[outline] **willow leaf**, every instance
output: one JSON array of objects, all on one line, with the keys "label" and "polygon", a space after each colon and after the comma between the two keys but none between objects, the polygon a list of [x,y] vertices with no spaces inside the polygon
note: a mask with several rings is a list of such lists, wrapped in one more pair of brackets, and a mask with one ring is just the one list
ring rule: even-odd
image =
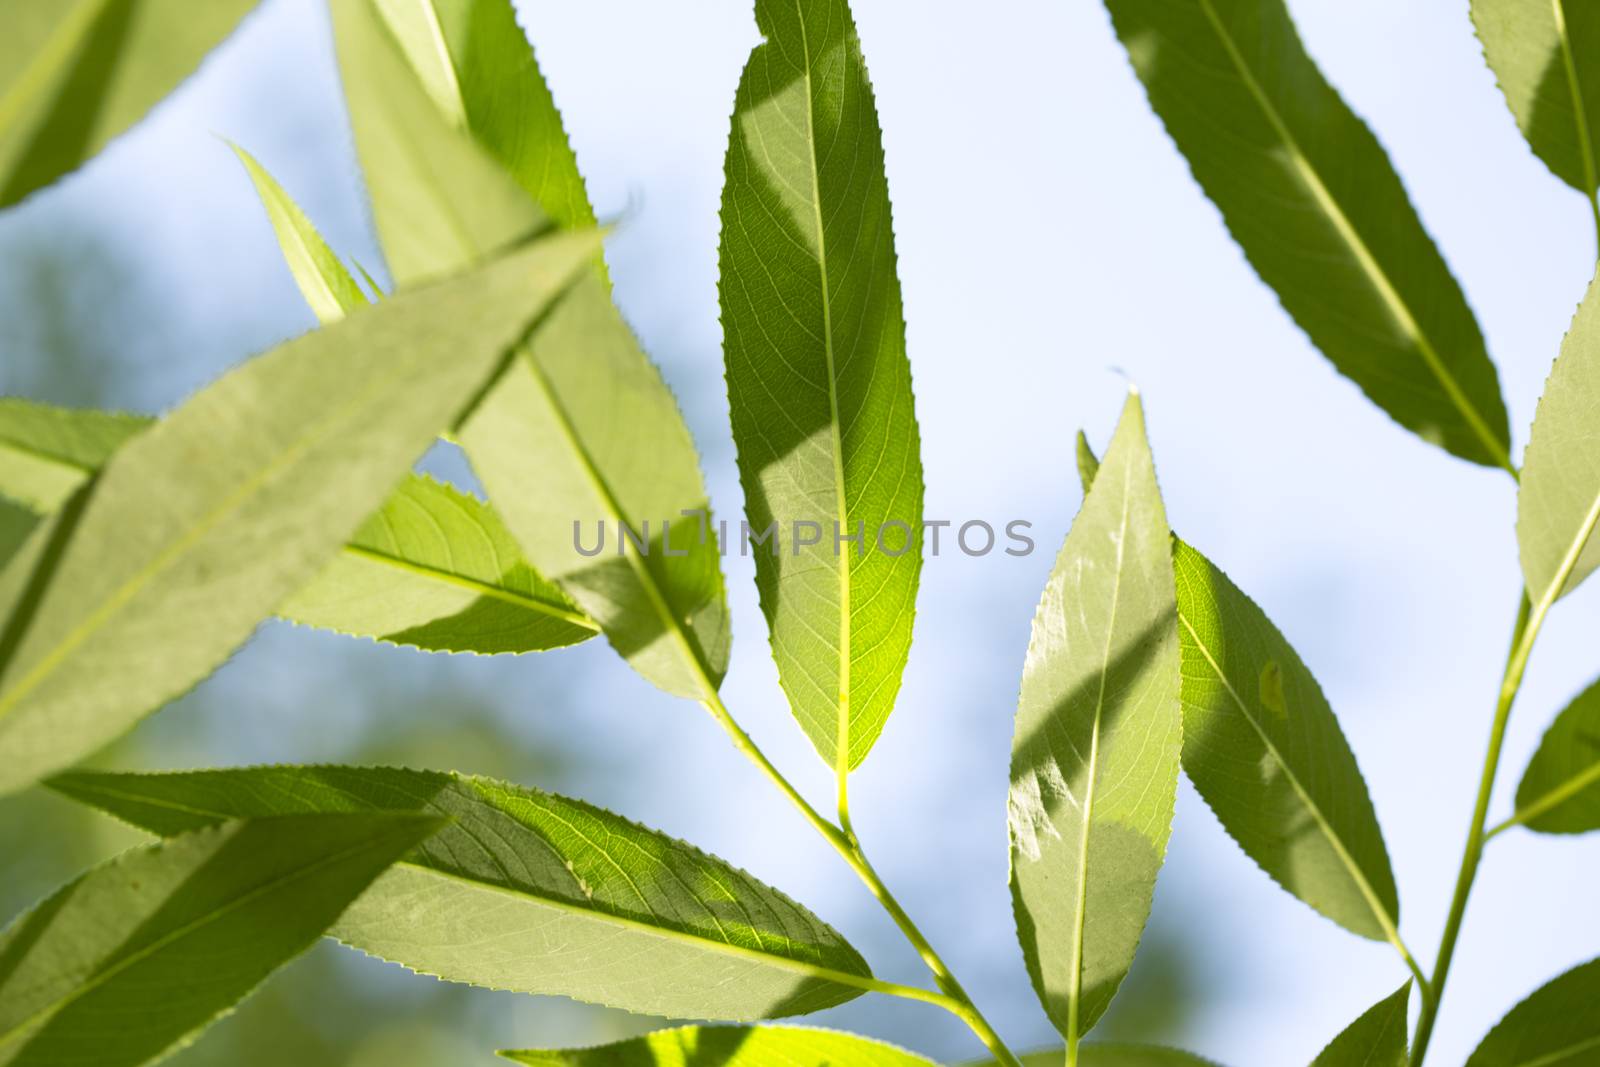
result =
[{"label": "willow leaf", "polygon": [[[592,636],[598,629],[556,586],[532,570],[494,509],[474,496],[415,474],[409,475],[316,577],[277,608],[278,615],[302,624],[432,651],[488,654],[529,652],[565,646]],[[0,466],[0,496],[31,501],[30,518],[55,512],[105,462],[118,444],[155,421],[143,416],[110,415],[92,410],[57,408],[0,397],[0,442],[9,442],[8,454],[31,460]],[[5,525],[6,530],[21,529],[21,520]]]},{"label": "willow leaf", "polygon": [[7,30],[0,40],[0,207],[9,206],[81,165],[144,115],[191,74],[209,52],[232,31],[257,0],[113,0],[0,0],[0,23]]},{"label": "willow leaf", "polygon": [[[1078,1067],[1217,1067],[1213,1062],[1186,1052],[1161,1047],[1091,1043],[1080,1046],[1077,1061]],[[1022,1054],[1019,1058],[1023,1067],[1061,1067],[1065,1054],[1063,1049],[1051,1049]],[[966,1067],[999,1067],[997,1060],[988,1059],[967,1064]]]},{"label": "willow leaf", "polygon": [[409,815],[342,814],[227,822],[126,853],[89,871],[13,922],[0,936],[0,1065],[92,1063],[100,1067],[123,1067],[150,1062],[183,1045],[285,963],[307,949],[390,864],[443,824],[440,820]]},{"label": "willow leaf", "polygon": [[1516,793],[1516,810],[1510,822],[1543,833],[1583,833],[1600,828],[1600,681],[1576,697],[1559,715],[1543,737],[1524,774]]},{"label": "willow leaf", "polygon": [[1592,281],[1567,333],[1540,399],[1525,454],[1519,497],[1517,530],[1523,572],[1531,603],[1544,608],[1577,587],[1600,563],[1600,539],[1593,536],[1600,514],[1600,280]]},{"label": "willow leaf", "polygon": [[860,44],[845,0],[756,0],[756,19],[765,41],[752,52],[738,88],[725,170],[719,284],[729,398],[748,523],[757,532],[776,524],[776,537],[755,553],[757,583],[780,679],[796,717],[822,758],[843,775],[865,759],[892,709],[909,651],[921,559],[922,474],[880,130]]},{"label": "willow leaf", "polygon": [[0,569],[4,566],[20,549],[39,521],[38,517],[31,511],[0,497]]},{"label": "willow leaf", "polygon": [[[439,431],[455,422],[505,364],[505,353],[592,255],[599,241],[592,233],[547,239],[471,273],[390,301],[286,344],[228,373],[120,449],[71,503],[36,530],[0,578],[0,793],[13,791],[94,751],[216,669],[285,598],[313,577],[361,521],[377,507]],[[152,507],[150,487],[161,486],[160,507]]]},{"label": "willow leaf", "polygon": [[1146,437],[1142,407],[1136,394],[1130,396],[1104,463],[1062,548],[1036,613],[1024,670],[1014,741],[1009,802],[1013,900],[1018,930],[1030,976],[1051,1018],[1073,1046],[1103,1012],[1131,963],[1148,914],[1173,815],[1180,752],[1179,659],[1168,526]]},{"label": "willow leaf", "polygon": [[1595,149],[1600,143],[1600,10],[1585,0],[1471,0],[1471,16],[1485,55],[1519,127],[1535,154],[1564,182],[1592,196],[1600,186]]},{"label": "willow leaf", "polygon": [[1425,439],[1473,462],[1509,468],[1509,434],[1498,379],[1474,317],[1458,285],[1424,229],[1381,145],[1323,77],[1302,45],[1282,0],[1106,0],[1113,22],[1157,113],[1254,268],[1324,355],[1393,418]]},{"label": "willow leaf", "polygon": [[557,1050],[504,1050],[498,1054],[511,1061],[536,1067],[934,1067],[932,1061],[880,1041],[840,1032],[811,1028],[766,1026],[748,1027],[684,1026],[592,1048]]},{"label": "willow leaf", "polygon": [[1600,1062],[1600,1014],[1594,1007],[1600,1000],[1600,959],[1579,966],[1550,981],[1515,1007],[1492,1029],[1467,1062],[1466,1067],[1589,1067]]},{"label": "willow leaf", "polygon": [[1399,904],[1389,859],[1365,782],[1334,715],[1311,672],[1265,614],[1216,567],[1188,545],[1178,541],[1174,554],[1183,666],[1184,769],[1234,840],[1284,889],[1350,931],[1372,939],[1397,939]]},{"label": "willow leaf", "polygon": [[1310,1067],[1406,1067],[1409,1062],[1407,1025],[1411,985],[1408,981],[1403,987],[1368,1010],[1336,1037],[1312,1063]]},{"label": "willow leaf", "polygon": [[[597,264],[544,320],[522,353],[458,435],[477,474],[534,568],[563,588],[640,674],[667,691],[702,700],[714,694],[728,663],[729,624],[716,540],[706,535],[710,520],[684,517],[685,511],[704,515],[709,505],[694,446],[673,397],[610,300],[608,284]],[[529,51],[524,62],[472,62],[471,36],[458,38],[460,27],[513,19],[506,0],[434,5],[442,29],[456,87],[471,97],[455,115],[441,109],[427,87],[440,79],[413,69],[394,23],[401,5],[354,0],[333,5],[335,33],[358,148],[390,269],[400,286],[479,258],[498,244],[546,223],[546,214],[526,190],[543,190],[557,222],[586,217],[570,204],[570,181],[545,184],[539,146],[553,140],[561,125]],[[522,118],[460,128],[461,116],[491,112],[508,107]],[[474,216],[442,238],[431,219],[450,219],[470,199]],[[580,529],[587,545],[602,522],[607,526],[605,550],[595,557],[577,551]],[[648,548],[634,548],[619,532],[624,523]],[[551,165],[565,171],[560,152]],[[518,50],[503,41],[495,50]]]},{"label": "willow leaf", "polygon": [[746,1021],[818,1010],[857,997],[871,978],[864,960],[835,932],[795,902],[718,859],[585,803],[485,779],[422,771],[334,766],[257,768],[148,775],[73,773],[51,780],[50,787],[153,832],[169,835],[229,818],[298,813],[361,811],[419,812],[449,817],[452,823],[376,883],[332,929],[333,936],[371,954],[445,979],[522,992],[556,994],[656,1015]]}]

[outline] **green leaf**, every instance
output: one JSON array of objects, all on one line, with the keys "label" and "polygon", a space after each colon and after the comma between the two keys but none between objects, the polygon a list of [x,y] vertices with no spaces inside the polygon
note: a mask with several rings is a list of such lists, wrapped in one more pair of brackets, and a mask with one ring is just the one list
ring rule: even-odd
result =
[{"label": "green leaf", "polygon": [[[701,700],[715,693],[728,664],[729,624],[716,540],[706,535],[710,519],[684,518],[684,511],[706,513],[708,501],[692,440],[670,392],[611,302],[605,278],[597,265],[545,319],[523,353],[458,433],[474,469],[534,568],[563,588],[640,674],[667,691]],[[401,8],[386,3],[382,17],[367,0],[333,5],[335,33],[357,145],[373,201],[375,221],[393,274],[400,286],[475,259],[545,218],[524,188],[544,189],[536,147],[517,147],[511,121],[491,125],[503,139],[473,142],[430,97],[425,79],[410,67],[387,18]],[[455,84],[474,98],[463,106],[468,115],[516,105],[528,110],[520,121],[548,142],[561,127],[539,79],[530,51],[525,62],[453,65]],[[605,550],[593,558],[577,551],[577,543],[591,544],[601,521],[607,524]],[[432,219],[452,220],[468,200],[474,215],[441,234]],[[650,548],[648,554],[623,545],[622,522]],[[506,0],[476,0],[505,10],[474,18],[511,18]],[[446,38],[468,22],[440,17]],[[561,201],[569,183],[555,182],[547,195]],[[495,160],[519,169],[515,181]],[[463,11],[440,0],[436,10]]]},{"label": "green leaf", "polygon": [[137,121],[192,73],[207,53],[229,35],[256,0],[90,0],[0,0],[0,23],[6,30],[0,41],[0,207],[9,206],[81,165]]},{"label": "green leaf", "polygon": [[1395,938],[1400,908],[1391,867],[1371,800],[1355,759],[1314,676],[1265,614],[1214,565],[1187,544],[1177,542],[1174,553],[1183,666],[1184,768],[1197,789],[1244,851],[1287,891],[1350,931],[1375,940]]},{"label": "green leaf", "polygon": [[1600,184],[1596,167],[1596,145],[1600,143],[1600,12],[1587,0],[1471,0],[1471,16],[1485,55],[1518,125],[1535,154],[1563,181],[1591,196]]},{"label": "green leaf", "polygon": [[1088,441],[1086,434],[1080,428],[1076,440],[1076,463],[1083,492],[1088,494],[1099,468],[1099,461]]},{"label": "green leaf", "polygon": [[1546,606],[1575,589],[1600,563],[1600,539],[1592,536],[1600,516],[1600,279],[1596,277],[1579,306],[1539,402],[1526,451],[1518,501],[1517,529],[1522,567],[1531,603]]},{"label": "green leaf", "polygon": [[1458,285],[1424,229],[1382,147],[1307,56],[1282,0],[1106,0],[1113,22],[1156,111],[1253,267],[1323,354],[1393,418],[1425,439],[1469,461],[1510,469],[1507,418],[1496,375],[1477,324]]},{"label": "green leaf", "polygon": [[544,240],[478,271],[395,299],[296,340],[233,370],[118,451],[71,503],[38,529],[0,577],[0,794],[18,789],[93,752],[212,672],[290,594],[310,580],[365,517],[371,514],[438,432],[456,421],[504,365],[507,350],[593,253],[598,241],[592,233]]},{"label": "green leaf", "polygon": [[1411,985],[1409,981],[1396,992],[1369,1009],[1335,1038],[1313,1062],[1311,1067],[1406,1067],[1409,1061],[1407,1027]]},{"label": "green leaf", "polygon": [[[1104,1044],[1081,1044],[1077,1062],[1080,1067],[1217,1067],[1213,1062],[1185,1052],[1160,1047]],[[1065,1054],[1063,1049],[1051,1049],[1022,1054],[1019,1058],[1024,1067],[1061,1067]],[[987,1059],[966,1065],[966,1067],[999,1067],[996,1060]]]},{"label": "green leaf", "polygon": [[0,497],[0,569],[4,566],[20,549],[38,522],[38,517],[32,512]]},{"label": "green leaf", "polygon": [[1511,1010],[1486,1037],[1467,1062],[1466,1067],[1589,1067],[1600,1062],[1600,1013],[1594,1009],[1600,1001],[1600,959],[1578,966],[1546,984]]},{"label": "green leaf", "polygon": [[503,1050],[499,1056],[533,1067],[745,1067],[934,1067],[932,1061],[882,1042],[845,1033],[812,1028],[762,1026],[754,1027],[722,1027],[684,1026],[592,1048],[560,1050]]},{"label": "green leaf", "polygon": [[1600,828],[1600,682],[1596,682],[1573,700],[1559,715],[1543,737],[1524,774],[1516,793],[1516,810],[1511,821],[1542,833],[1583,833]]},{"label": "green leaf", "polygon": [[1147,918],[1173,815],[1180,749],[1179,659],[1169,535],[1137,394],[1131,394],[1101,470],[1066,538],[1035,616],[1025,665],[1013,749],[1009,806],[1013,902],[1022,947],[1032,981],[1052,1019],[1073,1045],[1102,1014],[1129,968]]},{"label": "green leaf", "polygon": [[795,902],[718,859],[588,804],[491,780],[412,770],[341,767],[270,767],[151,775],[76,772],[51,780],[50,787],[154,832],[170,834],[229,818],[296,813],[386,810],[446,815],[454,822],[375,884],[333,929],[332,935],[366,952],[445,979],[530,993],[555,994],[661,1016],[746,1021],[818,1010],[849,1000],[871,984],[868,966],[841,936]]},{"label": "green leaf", "polygon": [[227,822],[124,854],[95,867],[13,922],[0,936],[0,1064],[92,1064],[102,1067],[143,1064],[185,1045],[278,968],[305,950],[390,863],[444,824],[442,820],[411,815],[342,814]]},{"label": "green leaf", "polygon": [[[293,622],[427,650],[484,654],[529,652],[565,646],[592,636],[599,630],[554,584],[538,575],[524,559],[502,521],[487,502],[414,473],[409,475],[323,570],[276,611]],[[91,410],[54,408],[12,398],[0,398],[0,443],[21,460],[0,466],[0,496],[31,497],[35,513],[51,514],[104,463],[119,442],[156,421],[142,416],[112,416]],[[3,528],[21,529],[21,518]],[[0,563],[12,553],[0,551]]]},{"label": "green leaf", "polygon": [[243,148],[232,146],[248,174],[267,213],[282,252],[296,283],[318,320],[326,325],[370,303],[355,279],[282,186]]},{"label": "green leaf", "polygon": [[893,707],[910,647],[922,549],[922,473],[880,131],[860,44],[845,0],[802,4],[757,0],[755,17],[765,40],[749,57],[736,97],[723,189],[719,287],[732,423],[749,526],[758,533],[775,524],[777,536],[754,552],[758,587],[780,679],[796,717],[822,758],[843,775],[865,759]]}]

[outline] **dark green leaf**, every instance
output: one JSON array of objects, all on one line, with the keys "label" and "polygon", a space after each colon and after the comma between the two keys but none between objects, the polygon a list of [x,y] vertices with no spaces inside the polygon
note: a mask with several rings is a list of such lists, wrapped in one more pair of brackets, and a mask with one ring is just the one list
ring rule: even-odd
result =
[{"label": "dark green leaf", "polygon": [[153,775],[74,773],[51,780],[50,787],[156,833],[171,834],[230,818],[295,813],[361,811],[422,812],[450,817],[452,823],[373,886],[333,929],[332,935],[373,955],[454,981],[531,993],[556,994],[661,1016],[746,1021],[820,1010],[858,996],[871,981],[867,965],[840,935],[793,901],[719,859],[585,803],[485,779],[387,768],[270,767]]},{"label": "dark green leaf", "polygon": [[1403,987],[1368,1010],[1335,1038],[1313,1062],[1311,1067],[1406,1067],[1409,1061],[1407,1027],[1411,983],[1407,982]]},{"label": "dark green leaf", "polygon": [[757,1027],[721,1027],[685,1026],[593,1048],[561,1050],[505,1050],[499,1056],[532,1067],[934,1067],[932,1061],[878,1041],[839,1032],[809,1028],[761,1026]]},{"label": "dark green leaf", "polygon": [[1506,412],[1481,333],[1458,285],[1418,218],[1381,145],[1327,82],[1305,51],[1282,0],[1105,0],[1116,28],[1156,111],[1252,265],[1326,357],[1392,417],[1425,439],[1473,462],[1510,468]]},{"label": "dark green leaf", "polygon": [[1014,740],[1009,803],[1013,899],[1019,935],[1032,981],[1053,1021],[1072,1045],[1101,1016],[1129,967],[1144,927],[1171,826],[1180,752],[1179,659],[1169,531],[1146,438],[1142,408],[1136,394],[1130,396],[1106,459],[1060,552],[1035,617],[1025,666]]},{"label": "dark green leaf", "polygon": [[1530,762],[1517,790],[1514,821],[1542,833],[1583,833],[1600,828],[1600,682],[1595,683],[1573,700],[1549,728]]},{"label": "dark green leaf", "polygon": [[1600,1062],[1600,989],[1600,959],[1579,966],[1549,982],[1511,1010],[1487,1036],[1467,1062],[1467,1067],[1594,1067]]},{"label": "dark green leaf", "polygon": [[308,948],[365,888],[396,859],[443,825],[442,820],[411,815],[341,814],[226,822],[126,853],[87,872],[12,923],[0,937],[0,1064],[91,1064],[108,1067],[146,1063],[185,1043],[282,965]]},{"label": "dark green leaf", "polygon": [[[1084,1044],[1079,1048],[1078,1067],[1217,1067],[1212,1062],[1185,1052],[1160,1047],[1101,1044]],[[1061,1049],[1049,1049],[1020,1055],[1022,1067],[1061,1067],[1066,1053]],[[967,1064],[966,1067],[998,1067],[997,1060],[988,1059]]]}]

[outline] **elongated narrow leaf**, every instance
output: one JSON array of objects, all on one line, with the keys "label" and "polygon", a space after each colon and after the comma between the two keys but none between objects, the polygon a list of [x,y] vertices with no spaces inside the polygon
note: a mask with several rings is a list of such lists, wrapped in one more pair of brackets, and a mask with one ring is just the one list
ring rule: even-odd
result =
[{"label": "elongated narrow leaf", "polygon": [[1527,768],[1517,790],[1514,821],[1535,831],[1547,833],[1583,833],[1600,828],[1600,681],[1576,697],[1559,715],[1546,733]]},{"label": "elongated narrow leaf", "polygon": [[524,992],[557,994],[662,1016],[746,1021],[818,1010],[857,997],[869,968],[841,936],[793,901],[720,860],[605,811],[562,797],[479,778],[386,768],[276,767],[154,775],[70,774],[50,781],[53,788],[157,833],[170,834],[228,818],[294,813],[383,810],[447,815],[453,823],[383,878],[340,920],[332,935],[366,952],[450,980]]},{"label": "elongated narrow leaf", "polygon": [[1588,194],[1600,187],[1595,154],[1600,143],[1600,9],[1587,0],[1471,0],[1471,15],[1485,55],[1518,125],[1535,154],[1563,181]]},{"label": "elongated narrow leaf", "polygon": [[87,872],[12,923],[0,936],[0,1064],[90,1064],[103,1067],[143,1064],[183,1045],[285,963],[307,949],[390,864],[443,824],[442,820],[414,815],[342,814],[227,822],[124,854]]},{"label": "elongated narrow leaf", "polygon": [[215,669],[283,599],[311,579],[365,517],[373,512],[437,433],[454,422],[505,364],[505,353],[593,253],[598,241],[592,233],[547,239],[481,269],[369,310],[301,338],[232,371],[119,450],[71,505],[35,532],[0,577],[0,793],[17,789],[96,750]]},{"label": "elongated narrow leaf", "polygon": [[1311,1067],[1407,1067],[1409,1060],[1407,1026],[1411,986],[1410,982],[1368,1010],[1335,1038],[1313,1062]]},{"label": "elongated narrow leaf", "polygon": [[1169,531],[1146,438],[1142,407],[1136,394],[1130,396],[1105,461],[1061,550],[1037,611],[1025,665],[1013,747],[1009,804],[1013,899],[1019,935],[1030,974],[1049,1015],[1072,1044],[1102,1015],[1131,963],[1146,920],[1170,831],[1180,753],[1179,662]]},{"label": "elongated narrow leaf", "polygon": [[532,1067],[753,1067],[934,1067],[933,1061],[879,1041],[823,1029],[773,1026],[737,1027],[689,1026],[655,1032],[638,1038],[590,1048],[562,1050],[505,1050],[499,1056]]},{"label": "elongated narrow leaf", "polygon": [[[470,495],[415,474],[409,475],[321,572],[276,611],[293,622],[428,650],[485,654],[530,652],[563,646],[588,638],[599,630],[555,585],[538,575],[520,554],[513,538],[491,506]],[[34,462],[0,465],[0,497],[30,498],[38,515],[54,513],[104,463],[119,442],[156,421],[142,416],[111,416],[97,411],[56,408],[0,397],[0,439]],[[20,520],[7,525],[6,531],[23,528]]]},{"label": "elongated narrow leaf", "polygon": [[1518,536],[1523,574],[1532,604],[1548,604],[1576,588],[1600,563],[1600,539],[1593,536],[1600,514],[1600,281],[1598,277],[1590,286],[1577,311],[1539,402],[1525,456],[1518,502]]},{"label": "elongated narrow leaf", "polygon": [[1354,933],[1377,940],[1392,937],[1398,925],[1399,905],[1390,863],[1365,782],[1332,711],[1310,671],[1266,615],[1217,568],[1188,545],[1178,541],[1174,553],[1183,666],[1184,768],[1195,786],[1245,852],[1287,891]]},{"label": "elongated narrow leaf", "polygon": [[0,8],[0,128],[0,207],[8,206],[81,165],[144,115],[194,71],[206,54],[230,33],[257,0],[66,0],[2,0]]},{"label": "elongated narrow leaf", "polygon": [[757,582],[781,682],[797,718],[823,759],[843,774],[863,761],[892,709],[909,651],[921,559],[922,474],[880,131],[864,59],[846,0],[825,0],[799,5],[783,0],[756,0],[756,19],[764,39],[746,64],[736,100],[723,189],[719,284],[729,398],[748,522],[757,533],[775,525],[776,536],[755,551]]},{"label": "elongated narrow leaf", "polygon": [[1282,0],[1105,0],[1116,28],[1157,113],[1254,268],[1324,355],[1393,418],[1425,439],[1475,463],[1510,467],[1507,420],[1496,373],[1466,299],[1419,220],[1382,146],[1327,82],[1305,52]]},{"label": "elongated narrow leaf", "polygon": [[[1182,1051],[1152,1046],[1138,1046],[1090,1043],[1079,1046],[1078,1067],[1217,1067],[1212,1062]],[[1019,1058],[1024,1067],[1061,1067],[1065,1054],[1061,1048],[1022,1054]],[[966,1067],[999,1067],[997,1060],[988,1059],[967,1064]]]},{"label": "elongated narrow leaf", "polygon": [[[598,264],[543,321],[521,357],[477,408],[458,436],[473,466],[533,567],[563,588],[640,674],[670,692],[703,700],[719,685],[728,661],[729,627],[717,544],[704,517],[708,500],[693,444],[674,399],[612,304]],[[401,286],[472,260],[546,218],[526,189],[542,191],[557,221],[581,220],[569,181],[546,184],[540,146],[553,141],[561,125],[529,51],[521,61],[473,64],[471,40],[458,35],[480,19],[503,24],[512,17],[506,0],[436,3],[457,90],[472,94],[466,115],[521,109],[519,120],[480,121],[464,134],[460,115],[439,110],[436,95],[443,78],[437,70],[425,77],[408,64],[401,6],[353,0],[332,5],[338,50],[358,146],[389,267]],[[473,218],[441,236],[431,219],[448,221],[464,201],[473,200]],[[598,556],[577,550],[597,541],[606,525]],[[639,536],[640,549],[623,537],[621,524]],[[526,143],[515,132],[519,122],[528,130]],[[550,164],[564,173],[564,154]]]},{"label": "elongated narrow leaf", "polygon": [[39,521],[34,513],[5,499],[0,496],[0,569],[4,566],[20,549]]},{"label": "elongated narrow leaf", "polygon": [[1552,980],[1515,1007],[1492,1029],[1467,1062],[1466,1067],[1591,1067],[1600,1062],[1600,1012],[1594,1009],[1600,1002],[1600,959],[1579,966]]}]

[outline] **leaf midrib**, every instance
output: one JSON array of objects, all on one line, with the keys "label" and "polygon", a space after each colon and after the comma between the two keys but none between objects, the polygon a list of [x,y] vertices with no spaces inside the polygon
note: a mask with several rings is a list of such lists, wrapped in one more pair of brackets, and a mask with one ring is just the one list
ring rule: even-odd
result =
[{"label": "leaf midrib", "polygon": [[1438,352],[1393,284],[1316,170],[1254,75],[1216,11],[1212,0],[1198,0],[1199,5],[1250,94],[1284,144],[1315,198],[1327,214],[1399,324],[1413,339],[1426,364],[1497,465],[1515,473],[1506,446],[1501,444],[1443,362]]},{"label": "leaf midrib", "polygon": [[1554,1067],[1576,1054],[1600,1048],[1600,1036],[1596,1036],[1581,1041],[1532,1060],[1523,1061],[1511,1067]]},{"label": "leaf midrib", "polygon": [[1596,760],[1580,771],[1565,778],[1559,785],[1542,793],[1529,804],[1516,808],[1509,823],[1525,825],[1557,808],[1600,780],[1600,760]]}]

